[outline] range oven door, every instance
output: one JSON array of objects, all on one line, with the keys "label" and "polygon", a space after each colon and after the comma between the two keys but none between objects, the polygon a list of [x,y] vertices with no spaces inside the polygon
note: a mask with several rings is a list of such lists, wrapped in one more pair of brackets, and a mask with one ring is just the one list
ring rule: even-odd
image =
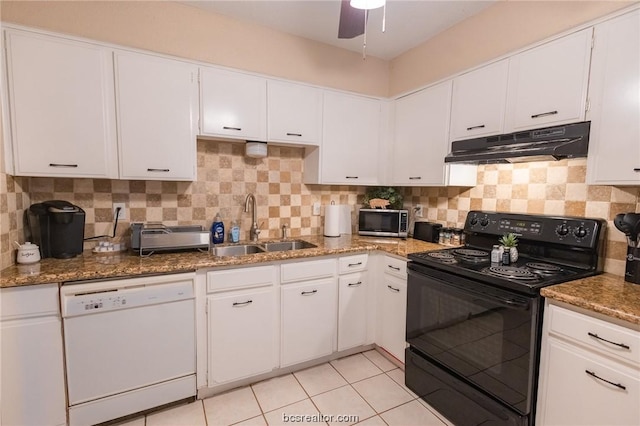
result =
[{"label": "range oven door", "polygon": [[[516,418],[529,416],[534,405],[539,346],[539,325],[541,310],[540,297],[529,297],[500,289],[449,273],[410,262],[408,270],[407,341],[411,347],[413,359],[418,355],[424,359],[414,362],[407,361],[406,372],[406,383],[428,402],[433,389],[427,390],[418,383],[411,384],[421,373],[410,377],[414,369],[426,370],[417,364],[426,365],[446,373],[445,377],[451,377],[453,388],[469,388],[461,393],[479,394],[473,399],[490,401],[511,408]],[[447,407],[433,406],[447,416],[446,410],[451,411],[452,419],[469,409],[464,406],[456,407],[451,397],[445,399]],[[432,404],[436,404],[441,395],[432,395]],[[455,424],[478,424],[461,420]],[[520,424],[508,421],[501,424]]]}]

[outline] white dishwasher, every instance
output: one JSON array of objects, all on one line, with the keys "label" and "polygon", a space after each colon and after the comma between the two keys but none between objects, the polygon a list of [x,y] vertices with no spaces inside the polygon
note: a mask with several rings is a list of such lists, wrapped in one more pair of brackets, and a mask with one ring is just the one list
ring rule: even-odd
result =
[{"label": "white dishwasher", "polygon": [[195,304],[194,289],[195,273],[189,273],[95,282],[69,283],[62,286],[60,292],[63,323],[70,426],[87,425],[103,422],[194,396],[196,391],[195,364]]}]

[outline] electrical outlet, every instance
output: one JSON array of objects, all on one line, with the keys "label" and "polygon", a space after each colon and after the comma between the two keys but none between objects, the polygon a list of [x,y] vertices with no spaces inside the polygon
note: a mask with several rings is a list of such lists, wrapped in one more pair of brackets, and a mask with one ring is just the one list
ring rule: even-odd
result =
[{"label": "electrical outlet", "polygon": [[420,204],[418,204],[414,207],[415,211],[415,216],[418,217],[423,217],[423,206]]},{"label": "electrical outlet", "polygon": [[322,213],[321,212],[320,202],[314,202],[312,208],[312,214],[316,216],[318,216]]},{"label": "electrical outlet", "polygon": [[127,219],[127,215],[126,204],[124,203],[113,203],[113,208],[114,218],[118,207],[120,209],[118,213],[118,220],[125,220]]}]

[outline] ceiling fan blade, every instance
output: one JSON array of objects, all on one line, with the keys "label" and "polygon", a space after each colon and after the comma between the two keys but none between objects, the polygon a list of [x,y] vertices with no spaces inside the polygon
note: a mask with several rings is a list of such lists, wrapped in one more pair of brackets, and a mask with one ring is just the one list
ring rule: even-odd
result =
[{"label": "ceiling fan blade", "polygon": [[350,39],[358,36],[364,34],[365,28],[365,10],[361,9],[356,9],[350,6],[350,0],[341,0],[341,7],[338,32],[338,39]]}]

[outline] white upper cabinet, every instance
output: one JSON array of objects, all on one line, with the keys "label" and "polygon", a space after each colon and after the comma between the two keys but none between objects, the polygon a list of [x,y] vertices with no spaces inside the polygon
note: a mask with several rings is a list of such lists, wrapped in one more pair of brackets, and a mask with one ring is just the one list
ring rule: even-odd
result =
[{"label": "white upper cabinet", "polygon": [[329,91],[325,91],[324,95],[323,118],[323,138],[321,152],[321,182],[315,183],[334,184],[371,185],[378,184],[381,116],[381,104],[379,100],[365,97]]},{"label": "white upper cabinet", "polygon": [[298,84],[269,80],[267,84],[268,116],[268,141],[297,145],[320,145],[322,121],[322,90],[317,88]]},{"label": "white upper cabinet", "polygon": [[640,11],[636,10],[612,20],[607,21],[595,27],[595,40],[590,81],[590,95],[591,109],[587,115],[591,121],[590,142],[587,172],[587,182],[591,184],[626,185],[640,185]]},{"label": "white upper cabinet", "polygon": [[201,75],[200,79],[201,123],[200,134],[205,136],[249,140],[266,141],[267,133],[267,93],[266,78],[230,71],[206,67],[200,67]]},{"label": "white upper cabinet", "polygon": [[116,141],[112,59],[110,51],[97,45],[15,30],[6,32],[7,58],[7,73],[10,122],[6,127],[10,127],[14,158],[14,171],[15,175],[32,176],[108,178],[117,177]]},{"label": "white upper cabinet", "polygon": [[477,137],[503,133],[507,88],[509,63],[506,59],[456,77],[453,81],[450,140],[462,140]]},{"label": "white upper cabinet", "polygon": [[194,180],[196,167],[196,142],[198,111],[198,97],[197,66],[187,63],[138,53],[115,52],[116,94],[118,121],[119,151],[121,169],[120,177],[124,179]]},{"label": "white upper cabinet", "polygon": [[540,127],[545,127],[584,120],[592,36],[592,29],[589,28],[513,56],[509,60],[509,75],[506,118],[505,123],[505,133]]}]

